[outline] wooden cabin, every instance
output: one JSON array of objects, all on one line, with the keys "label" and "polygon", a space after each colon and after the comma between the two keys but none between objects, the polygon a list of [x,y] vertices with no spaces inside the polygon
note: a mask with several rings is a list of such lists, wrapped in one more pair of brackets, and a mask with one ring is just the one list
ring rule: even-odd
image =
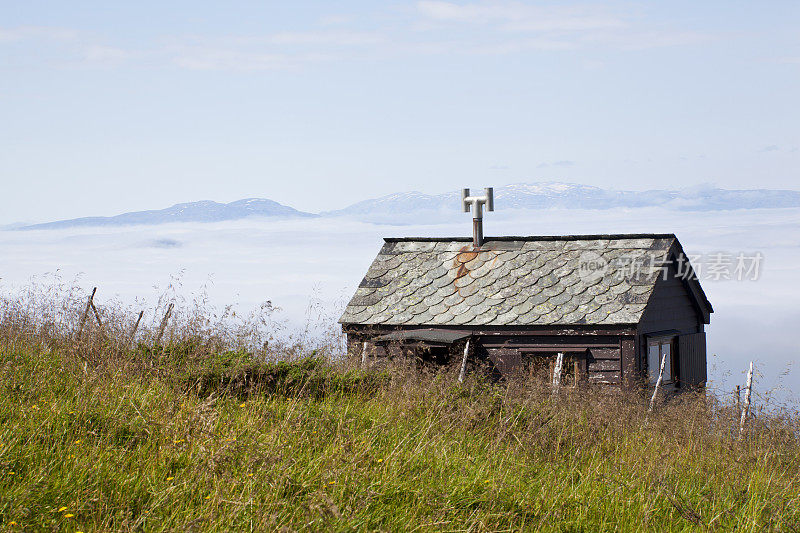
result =
[{"label": "wooden cabin", "polygon": [[713,310],[674,234],[624,234],[485,238],[478,247],[468,238],[387,238],[340,319],[351,355],[366,360],[410,356],[435,364],[457,364],[462,359],[472,368],[482,365],[501,377],[528,376],[535,368],[547,368],[560,352],[567,381],[616,385],[656,382],[662,358],[665,363],[663,381],[669,390],[705,385],[706,377],[706,345],[704,329]]}]

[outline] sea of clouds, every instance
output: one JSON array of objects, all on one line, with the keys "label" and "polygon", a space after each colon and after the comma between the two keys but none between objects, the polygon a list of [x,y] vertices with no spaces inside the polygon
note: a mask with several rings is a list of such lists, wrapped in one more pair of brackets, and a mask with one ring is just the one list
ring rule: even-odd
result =
[{"label": "sea of clouds", "polygon": [[[230,222],[26,231],[0,231],[0,291],[9,294],[35,282],[48,283],[55,272],[62,280],[75,281],[88,291],[98,286],[97,303],[113,299],[142,306],[146,311],[145,320],[159,321],[152,308],[168,287],[188,298],[205,293],[211,303],[220,307],[231,304],[242,312],[252,311],[267,299],[280,308],[279,316],[292,328],[299,329],[335,321],[382,244],[382,237],[423,236],[470,236],[471,218],[465,214],[463,222],[434,225],[379,225],[341,217],[296,220],[248,219]],[[676,233],[687,253],[701,256],[708,262],[719,253],[733,256],[763,254],[758,280],[707,279],[700,280],[715,310],[708,332],[710,386],[726,391],[743,382],[748,361],[755,360],[760,390],[777,390],[776,398],[797,401],[800,384],[800,372],[795,364],[800,352],[796,330],[800,318],[800,208],[699,212],[689,212],[655,208],[608,210],[505,210],[485,215],[486,235],[543,235],[597,233],[653,232]]]}]

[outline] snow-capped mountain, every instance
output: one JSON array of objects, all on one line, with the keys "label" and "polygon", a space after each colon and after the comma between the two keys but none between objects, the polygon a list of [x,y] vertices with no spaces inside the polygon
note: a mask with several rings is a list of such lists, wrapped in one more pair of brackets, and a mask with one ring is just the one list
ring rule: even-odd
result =
[{"label": "snow-capped mountain", "polygon": [[[363,221],[381,224],[432,224],[460,219],[464,216],[460,209],[460,190],[432,195],[414,191],[393,194],[356,203],[342,209],[318,214],[303,212],[267,199],[251,198],[225,204],[209,201],[178,204],[162,210],[132,212],[110,217],[89,217],[25,226],[17,229],[50,229],[89,226],[150,225],[174,222],[214,222],[252,217],[332,217],[347,216]],[[495,208],[502,213],[514,210],[572,209],[603,210],[614,208],[660,207],[682,211],[710,211],[763,208],[800,207],[800,191],[759,189],[747,190],[730,190],[711,187],[699,187],[676,190],[627,191],[606,189],[586,185],[556,182],[537,182],[533,183],[518,183],[495,188]]]},{"label": "snow-capped mountain", "polygon": [[268,199],[250,198],[224,204],[211,201],[202,201],[177,204],[165,209],[133,212],[126,213],[110,217],[87,217],[25,226],[17,229],[54,229],[70,227],[95,226],[149,225],[180,222],[214,222],[240,219],[250,217],[315,217],[315,214],[303,212]]},{"label": "snow-capped mountain", "polygon": [[[711,187],[698,187],[676,190],[658,190],[636,191],[613,190],[578,184],[555,182],[539,182],[535,183],[518,183],[494,188],[496,209],[606,209],[617,208],[660,207],[685,211],[705,211],[762,208],[800,207],[800,191],[756,189],[752,190],[730,190]],[[435,222],[460,217],[459,205],[460,191],[453,191],[436,195],[415,192],[397,193],[379,198],[362,201],[340,210],[332,211],[322,214],[334,216],[350,216],[363,220],[382,223]]]}]

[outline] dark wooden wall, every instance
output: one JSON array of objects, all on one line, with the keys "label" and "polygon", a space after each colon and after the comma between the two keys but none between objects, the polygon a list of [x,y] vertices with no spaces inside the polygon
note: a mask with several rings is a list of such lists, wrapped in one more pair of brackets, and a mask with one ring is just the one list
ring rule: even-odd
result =
[{"label": "dark wooden wall", "polygon": [[666,280],[661,278],[657,282],[646,309],[639,324],[639,333],[644,334],[670,330],[675,330],[687,333],[696,333],[702,323],[693,303],[688,291],[681,280],[676,277],[670,269],[670,275]]},{"label": "dark wooden wall", "polygon": [[[475,356],[489,361],[500,374],[506,377],[513,377],[520,374],[537,352],[553,354],[560,351],[579,360],[581,374],[590,383],[618,385],[622,383],[624,360],[629,366],[634,357],[635,328],[631,327],[612,329],[600,327],[583,329],[569,328],[559,328],[513,331],[501,328],[473,328]],[[391,330],[387,328],[373,328],[349,326],[348,337],[348,348],[351,355],[361,358],[362,343]],[[369,343],[369,357],[396,356],[396,348],[378,346]]]},{"label": "dark wooden wall", "polygon": [[682,335],[678,337],[678,350],[680,361],[680,377],[682,382],[690,386],[695,386],[704,384],[707,379],[707,369],[706,340],[704,331],[692,334]]},{"label": "dark wooden wall", "polygon": [[675,270],[670,266],[667,279],[660,278],[657,282],[651,297],[637,329],[637,350],[636,365],[641,374],[646,376],[647,348],[648,335],[672,331],[679,338],[677,343],[680,377],[680,381],[689,384],[699,384],[706,381],[706,361],[704,325],[702,318],[684,281],[675,276]]}]

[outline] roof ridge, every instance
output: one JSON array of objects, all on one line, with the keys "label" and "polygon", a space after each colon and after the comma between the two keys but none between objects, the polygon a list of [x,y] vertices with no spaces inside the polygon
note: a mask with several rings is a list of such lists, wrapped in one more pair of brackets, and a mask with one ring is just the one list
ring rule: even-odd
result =
[{"label": "roof ridge", "polygon": [[[677,239],[676,235],[672,233],[631,233],[629,234],[598,234],[576,235],[552,235],[530,236],[510,236],[484,237],[484,242],[495,241],[561,241],[584,240],[611,239],[640,239],[644,238],[663,239],[668,238]],[[386,242],[472,242],[472,237],[388,237],[383,239]]]}]

